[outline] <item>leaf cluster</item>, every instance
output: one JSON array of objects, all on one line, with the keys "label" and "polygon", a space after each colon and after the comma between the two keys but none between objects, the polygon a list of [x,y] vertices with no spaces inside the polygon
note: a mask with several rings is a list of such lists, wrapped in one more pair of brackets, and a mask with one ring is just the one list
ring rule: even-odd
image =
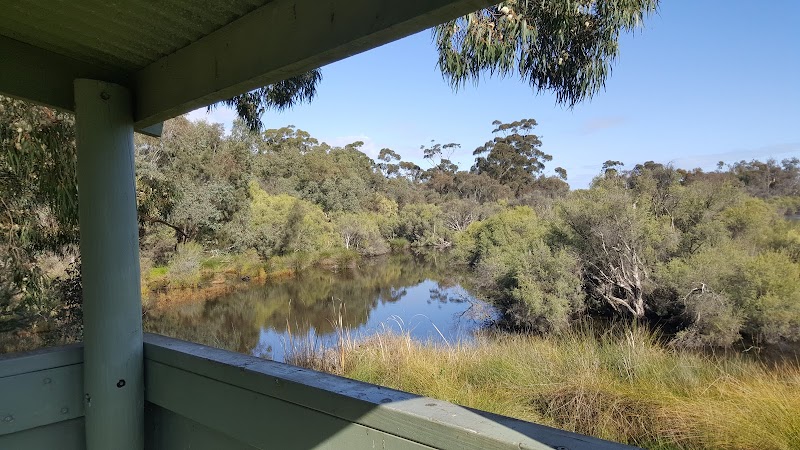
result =
[{"label": "leaf cluster", "polygon": [[536,91],[553,91],[559,103],[571,106],[596,94],[604,85],[619,51],[619,37],[624,32],[631,31],[642,24],[644,18],[655,11],[659,0],[509,0],[496,5],[439,25],[434,30],[434,41],[439,55],[438,64],[445,78],[456,90],[468,81],[478,82],[484,74],[506,76],[516,74]]}]

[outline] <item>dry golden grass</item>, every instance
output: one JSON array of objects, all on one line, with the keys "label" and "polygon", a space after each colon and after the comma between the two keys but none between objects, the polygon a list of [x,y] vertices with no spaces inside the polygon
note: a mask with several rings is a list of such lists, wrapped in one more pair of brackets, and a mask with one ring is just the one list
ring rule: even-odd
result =
[{"label": "dry golden grass", "polygon": [[321,355],[311,350],[292,362],[354,378],[497,413],[625,443],[660,449],[800,449],[800,369],[796,363],[773,367],[739,357],[712,357],[666,348],[647,330],[609,332],[598,338],[590,329],[552,338],[512,335],[482,336],[473,344],[444,345],[417,343],[407,335],[384,334],[358,341],[345,334],[338,347]]}]

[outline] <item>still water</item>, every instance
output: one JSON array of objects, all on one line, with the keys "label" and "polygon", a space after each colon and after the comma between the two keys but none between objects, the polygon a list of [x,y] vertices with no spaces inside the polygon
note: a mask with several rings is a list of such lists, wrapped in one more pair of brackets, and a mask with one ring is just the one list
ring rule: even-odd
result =
[{"label": "still water", "polygon": [[353,338],[362,338],[382,331],[408,332],[416,339],[444,343],[470,339],[473,332],[494,314],[493,310],[458,283],[458,273],[453,270],[448,257],[440,254],[422,256],[397,254],[363,261],[358,268],[334,271],[315,268],[307,269],[295,277],[261,284],[206,302],[184,304],[145,316],[145,328],[149,331],[275,360],[282,361],[287,350],[304,345],[328,347],[336,343],[338,335],[344,327]]}]

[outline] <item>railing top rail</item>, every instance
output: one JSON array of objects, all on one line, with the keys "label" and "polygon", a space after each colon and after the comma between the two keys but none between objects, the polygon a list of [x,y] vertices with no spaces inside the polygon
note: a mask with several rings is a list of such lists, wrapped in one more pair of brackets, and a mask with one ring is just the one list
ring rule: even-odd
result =
[{"label": "railing top rail", "polygon": [[66,346],[52,347],[23,352],[0,354],[0,378],[12,376],[70,365],[78,364],[83,362],[83,344],[71,344]]},{"label": "railing top rail", "polygon": [[545,448],[549,447],[579,449],[617,450],[633,448],[628,446],[459,406],[446,402],[285,364],[152,334],[145,334],[145,359],[164,364],[301,406],[437,448],[453,447],[454,431],[463,431],[462,435],[476,448]]}]

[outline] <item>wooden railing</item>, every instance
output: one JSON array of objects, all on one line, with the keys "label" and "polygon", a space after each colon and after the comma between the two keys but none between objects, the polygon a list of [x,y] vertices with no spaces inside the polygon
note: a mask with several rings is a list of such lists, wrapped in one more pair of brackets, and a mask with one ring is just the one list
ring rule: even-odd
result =
[{"label": "wooden railing", "polygon": [[[145,407],[146,449],[245,449],[260,448],[291,449],[296,448],[393,449],[457,448],[462,449],[623,449],[631,447],[457,406],[449,403],[283,364],[156,335],[145,335]],[[83,413],[82,346],[74,345],[21,354],[0,356],[0,449],[84,449]]]}]

